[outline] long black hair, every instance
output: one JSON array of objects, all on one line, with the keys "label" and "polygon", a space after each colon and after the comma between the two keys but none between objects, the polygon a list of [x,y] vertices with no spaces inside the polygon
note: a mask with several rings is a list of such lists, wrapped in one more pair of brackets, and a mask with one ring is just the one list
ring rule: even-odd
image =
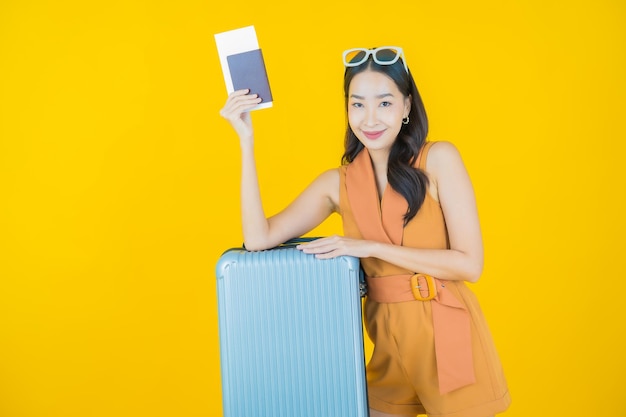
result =
[{"label": "long black hair", "polygon": [[[391,148],[388,161],[388,182],[391,187],[405,198],[408,203],[408,209],[404,217],[405,225],[416,215],[425,198],[429,182],[426,173],[414,166],[420,150],[425,143],[428,131],[428,120],[422,100],[411,74],[407,72],[401,58],[392,65],[380,65],[373,61],[371,55],[367,61],[358,66],[346,68],[344,79],[344,87],[346,110],[348,105],[350,84],[354,76],[366,70],[376,71],[385,74],[393,80],[404,97],[411,97],[411,105],[408,124],[403,124],[399,133]],[[344,165],[352,162],[364,147],[352,130],[348,122],[345,138],[345,150],[341,160]]]}]

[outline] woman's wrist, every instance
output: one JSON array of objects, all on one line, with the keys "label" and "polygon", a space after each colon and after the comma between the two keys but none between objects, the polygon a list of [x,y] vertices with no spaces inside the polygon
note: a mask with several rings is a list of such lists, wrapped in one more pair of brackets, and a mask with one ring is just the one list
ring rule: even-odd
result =
[{"label": "woman's wrist", "polygon": [[253,153],[254,149],[254,143],[253,136],[251,135],[247,137],[241,137],[240,140],[240,147],[242,152],[247,153]]},{"label": "woman's wrist", "polygon": [[369,241],[369,245],[367,247],[367,254],[366,252],[367,257],[379,257],[380,252],[382,248],[381,247],[382,243],[377,241]]}]

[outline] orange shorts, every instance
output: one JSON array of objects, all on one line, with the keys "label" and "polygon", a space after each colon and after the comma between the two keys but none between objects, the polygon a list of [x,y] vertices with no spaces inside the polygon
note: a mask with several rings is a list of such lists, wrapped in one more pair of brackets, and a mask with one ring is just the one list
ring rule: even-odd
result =
[{"label": "orange shorts", "polygon": [[432,322],[431,301],[413,301],[394,303],[380,303],[367,299],[365,303],[365,324],[368,334],[374,345],[372,357],[367,366],[369,407],[385,413],[410,415],[425,414],[432,417],[489,417],[506,410],[511,402],[504,374],[488,327],[473,292],[462,282],[448,282],[447,286],[466,306],[471,316],[472,350],[476,382],[443,395],[439,391]]}]

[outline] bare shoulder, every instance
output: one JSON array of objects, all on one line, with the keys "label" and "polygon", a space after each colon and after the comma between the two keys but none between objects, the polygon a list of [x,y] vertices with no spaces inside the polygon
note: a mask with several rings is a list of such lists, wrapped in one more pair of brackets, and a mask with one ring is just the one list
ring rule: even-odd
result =
[{"label": "bare shoulder", "polygon": [[325,171],[321,173],[318,177],[318,179],[322,181],[327,182],[334,184],[339,185],[340,175],[340,168],[333,168]]},{"label": "bare shoulder", "polygon": [[312,185],[328,191],[336,189],[338,190],[340,182],[340,173],[339,168],[334,168],[321,172],[314,180]]},{"label": "bare shoulder", "polygon": [[326,195],[334,210],[336,210],[339,206],[339,198],[340,176],[340,168],[333,168],[322,172],[314,181],[312,185],[319,189],[321,193]]},{"label": "bare shoulder", "polygon": [[466,173],[463,161],[459,151],[453,143],[446,141],[436,141],[431,147],[427,156],[426,167],[426,171],[430,181],[429,192],[435,201],[441,202],[441,187],[448,188],[448,184],[452,182],[456,182],[461,178],[465,177]]},{"label": "bare shoulder", "polygon": [[436,141],[431,147],[428,153],[428,158],[426,164],[426,169],[428,173],[436,178],[463,167],[464,165],[461,154],[458,149],[453,143],[446,141]]}]

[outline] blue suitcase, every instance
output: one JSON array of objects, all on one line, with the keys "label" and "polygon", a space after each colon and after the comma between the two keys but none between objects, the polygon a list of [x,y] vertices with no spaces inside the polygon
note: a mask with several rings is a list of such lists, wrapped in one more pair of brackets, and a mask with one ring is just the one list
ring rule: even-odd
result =
[{"label": "blue suitcase", "polygon": [[264,251],[250,252],[242,248],[230,249],[221,256],[216,266],[223,410],[225,417],[358,417],[368,416],[362,324],[361,301],[365,288],[358,258],[344,256],[329,260],[319,260],[294,248],[292,244]]}]

